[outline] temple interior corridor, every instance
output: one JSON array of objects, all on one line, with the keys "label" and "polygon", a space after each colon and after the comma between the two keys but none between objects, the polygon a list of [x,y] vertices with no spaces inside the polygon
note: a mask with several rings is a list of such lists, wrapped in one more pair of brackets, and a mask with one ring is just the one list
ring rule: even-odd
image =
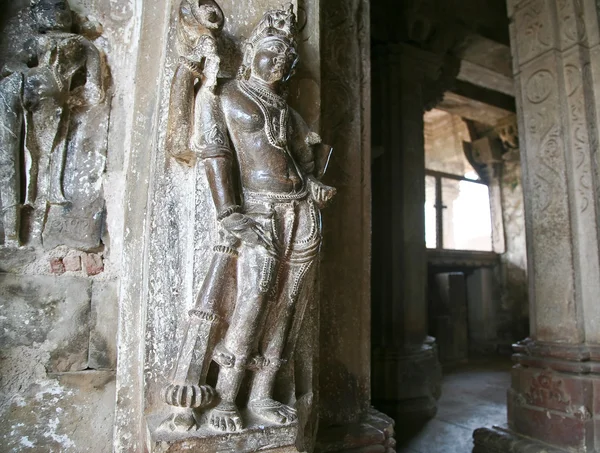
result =
[{"label": "temple interior corridor", "polygon": [[467,363],[444,369],[443,386],[436,417],[424,423],[419,423],[414,426],[397,426],[398,453],[462,453],[469,452],[473,449],[472,431],[481,426],[505,425],[506,421],[506,390],[510,385],[510,371],[511,363],[509,358],[499,357],[471,360]]}]

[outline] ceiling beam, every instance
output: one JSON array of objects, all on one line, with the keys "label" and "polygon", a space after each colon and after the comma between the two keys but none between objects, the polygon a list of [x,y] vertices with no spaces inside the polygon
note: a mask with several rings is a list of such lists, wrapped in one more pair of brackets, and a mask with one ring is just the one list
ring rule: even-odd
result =
[{"label": "ceiling beam", "polygon": [[513,78],[495,71],[468,61],[462,60],[459,72],[457,78],[460,81],[468,83],[487,90],[494,91],[510,96],[514,97],[515,94]]}]

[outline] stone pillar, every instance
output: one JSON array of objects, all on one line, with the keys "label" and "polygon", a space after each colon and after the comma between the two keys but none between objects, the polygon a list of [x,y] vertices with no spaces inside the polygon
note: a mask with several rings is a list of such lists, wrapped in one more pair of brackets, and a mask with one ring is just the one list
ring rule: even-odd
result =
[{"label": "stone pillar", "polygon": [[437,55],[405,45],[389,45],[378,49],[373,59],[374,99],[373,123],[381,126],[380,136],[374,136],[374,140],[381,140],[385,153],[373,163],[374,204],[373,213],[374,248],[373,253],[373,314],[372,325],[373,357],[373,405],[399,420],[407,415],[412,418],[415,414],[431,416],[435,413],[441,375],[434,339],[427,336],[426,261],[424,213],[425,191],[424,144],[423,133],[424,85],[439,73],[441,60]]},{"label": "stone pillar", "polygon": [[500,184],[501,188],[502,212],[505,241],[505,252],[500,258],[501,306],[505,316],[498,326],[498,338],[500,342],[508,344],[527,335],[529,322],[528,307],[527,262],[522,176],[516,115],[512,115],[500,121],[494,128],[503,144],[504,150]]},{"label": "stone pillar", "polygon": [[336,201],[324,215],[324,250],[321,273],[319,412],[319,430],[314,452],[360,452],[367,451],[392,453],[396,450],[393,435],[393,420],[371,407],[371,296],[370,292],[371,228],[370,208],[371,200],[370,171],[371,148],[370,111],[371,92],[370,73],[370,20],[368,0],[330,0],[320,3],[321,21],[321,128],[324,140],[333,146],[334,152],[328,173],[329,180],[339,189]]},{"label": "stone pillar", "polygon": [[[498,451],[597,451],[600,447],[600,426],[597,420],[600,414],[600,306],[597,299],[600,288],[600,259],[598,245],[598,192],[600,188],[597,163],[598,135],[597,117],[600,94],[600,53],[597,4],[591,0],[509,1],[523,171],[529,272],[531,338],[517,344],[511,389],[508,393],[508,429],[480,429],[475,432],[475,452]],[[552,445],[556,450],[543,446],[539,442]]]}]

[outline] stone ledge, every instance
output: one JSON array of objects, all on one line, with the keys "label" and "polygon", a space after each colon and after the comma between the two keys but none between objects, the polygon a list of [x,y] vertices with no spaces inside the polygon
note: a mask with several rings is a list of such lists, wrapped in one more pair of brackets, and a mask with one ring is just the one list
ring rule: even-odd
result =
[{"label": "stone ledge", "polygon": [[[441,394],[442,371],[437,356],[437,348],[433,338],[429,337],[427,342],[412,350],[382,349],[374,348],[372,356],[373,369],[372,380],[372,402],[374,406],[388,414],[398,422],[420,418],[430,418],[434,416],[437,410],[437,400]],[[389,385],[390,381],[395,385]]]},{"label": "stone ledge", "polygon": [[[226,451],[234,451],[238,453],[246,453],[258,451],[278,451],[282,449],[290,451],[297,451],[294,447],[298,434],[298,423],[281,426],[265,426],[257,419],[251,419],[249,426],[242,431],[234,433],[220,433],[204,427],[197,430],[186,432],[171,432],[157,428],[159,423],[166,418],[165,414],[147,417],[149,428],[152,433],[151,453],[174,453],[194,451],[201,451],[205,453],[216,453]],[[247,418],[248,414],[243,413]]]},{"label": "stone ledge", "polygon": [[396,444],[394,437],[394,421],[386,415],[372,408],[357,422],[352,424],[324,428],[319,431],[315,448],[315,453],[394,453]]},{"label": "stone ledge", "polygon": [[567,450],[560,449],[547,444],[542,443],[526,437],[518,435],[505,428],[495,426],[491,428],[479,428],[474,431],[473,435],[474,447],[472,453],[536,453],[540,452],[549,453],[566,453]]}]

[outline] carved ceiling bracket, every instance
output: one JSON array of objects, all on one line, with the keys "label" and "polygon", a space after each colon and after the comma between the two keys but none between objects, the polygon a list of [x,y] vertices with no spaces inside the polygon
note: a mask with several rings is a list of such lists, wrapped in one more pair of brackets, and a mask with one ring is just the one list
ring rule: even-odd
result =
[{"label": "carved ceiling bracket", "polygon": [[421,85],[423,105],[424,111],[429,110],[441,101],[445,92],[452,87],[460,68],[460,60],[448,54],[442,55],[403,43],[389,43],[385,44],[378,44],[373,47],[373,55],[375,59],[383,59],[387,65],[398,65],[401,79]]},{"label": "carved ceiling bracket", "polygon": [[519,146],[519,142],[517,118],[516,114],[511,114],[500,120],[494,128],[499,137],[502,142],[504,148],[507,153],[513,150],[518,150]]}]

